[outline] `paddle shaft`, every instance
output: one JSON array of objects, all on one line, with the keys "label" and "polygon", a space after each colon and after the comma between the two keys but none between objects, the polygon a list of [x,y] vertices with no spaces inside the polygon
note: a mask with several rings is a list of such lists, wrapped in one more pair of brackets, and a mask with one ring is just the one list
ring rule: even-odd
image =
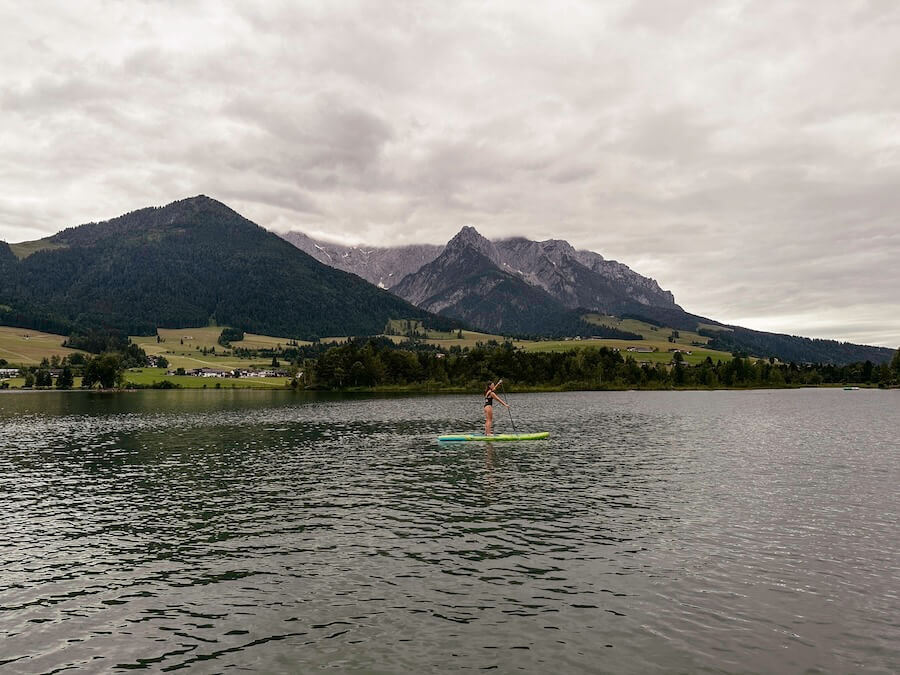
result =
[{"label": "paddle shaft", "polygon": [[[509,415],[510,419],[514,432],[516,432],[515,424],[511,415],[510,407],[508,405],[506,408]],[[505,391],[505,387],[503,386],[503,382],[502,377],[498,384],[503,388],[505,397],[509,400],[509,394]]]}]

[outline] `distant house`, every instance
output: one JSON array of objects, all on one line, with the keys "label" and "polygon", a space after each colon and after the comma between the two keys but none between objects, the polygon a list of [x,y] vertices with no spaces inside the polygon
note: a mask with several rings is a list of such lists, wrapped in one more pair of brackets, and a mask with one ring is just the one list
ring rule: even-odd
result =
[{"label": "distant house", "polygon": [[232,373],[228,371],[214,368],[204,367],[188,371],[186,374],[198,377],[215,378],[220,378],[228,376]]},{"label": "distant house", "polygon": [[627,350],[628,352],[645,353],[652,353],[654,348],[642,346],[635,346],[633,347],[628,347]]},{"label": "distant house", "polygon": [[18,377],[19,374],[19,370],[15,368],[0,368],[0,379]]}]

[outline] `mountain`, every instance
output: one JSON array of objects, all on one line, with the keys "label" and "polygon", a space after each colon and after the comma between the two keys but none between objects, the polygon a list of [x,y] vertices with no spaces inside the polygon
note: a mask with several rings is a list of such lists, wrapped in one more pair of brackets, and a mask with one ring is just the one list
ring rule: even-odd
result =
[{"label": "mountain", "polygon": [[[671,292],[662,290],[655,280],[642,276],[621,263],[607,260],[595,252],[576,249],[563,240],[534,241],[519,237],[492,242],[483,237],[473,227],[465,226],[454,239],[457,245],[466,242],[500,268],[547,292],[569,309],[586,308],[593,311],[613,313],[640,306],[677,307]],[[446,247],[431,245],[418,245],[399,247],[346,247],[315,240],[297,230],[281,236],[321,262],[355,274],[381,287],[392,289],[404,279],[438,257]]]},{"label": "mountain", "polygon": [[0,247],[0,322],[68,333],[79,326],[112,328],[134,334],[153,334],[157,327],[205,326],[211,319],[249,331],[292,337],[374,334],[381,332],[389,318],[420,318],[434,323],[435,317],[351,274],[323,265],[276,235],[247,220],[223,204],[203,195],[160,207],[146,208],[110,220],[71,228],[40,241]]},{"label": "mountain", "polygon": [[599,254],[589,251],[577,250],[564,240],[533,241],[523,238],[512,238],[495,242],[498,264],[518,274],[531,284],[542,288],[570,308],[584,307],[597,311],[613,313],[640,305],[677,308],[672,293],[661,289],[656,281],[638,274],[622,263],[606,260]]},{"label": "mountain", "polygon": [[567,311],[547,293],[528,284],[516,276],[500,269],[475,247],[459,240],[458,234],[437,258],[413,274],[408,275],[391,290],[399,296],[428,311],[460,319],[491,333],[532,333],[563,320]]},{"label": "mountain", "polygon": [[407,276],[390,290],[399,296],[428,311],[461,320],[491,333],[526,335],[549,335],[602,334],[609,337],[634,338],[638,336],[613,329],[590,326],[581,320],[582,312],[569,309],[543,289],[528,283],[520,276],[500,268],[496,263],[496,250],[493,244],[470,227],[465,227],[450,241],[438,257],[414,273]]},{"label": "mountain", "polygon": [[743,352],[753,356],[774,356],[785,362],[808,363],[828,363],[841,365],[869,361],[875,364],[889,362],[896,351],[886,348],[820,339],[758,331],[737,326],[729,326],[727,331],[711,331],[707,329],[699,329],[701,334],[711,337],[710,347],[724,351]]},{"label": "mountain", "polygon": [[[643,320],[676,330],[698,331],[711,338],[710,348],[762,357],[774,356],[784,361],[844,364],[868,360],[879,364],[892,359],[892,349],[764,332],[723,324],[713,319],[689,313],[679,306],[670,292],[621,263],[604,259],[600,254],[576,249],[563,240],[532,241],[521,237],[490,242],[471,227],[464,227],[432,261],[404,277],[389,290],[423,309],[461,319],[484,330],[509,334],[597,334],[598,329],[585,326],[578,317],[587,311]],[[347,269],[362,274],[347,261]],[[381,273],[392,270],[386,261]]]},{"label": "mountain", "polygon": [[[462,319],[482,329],[510,333],[542,334],[559,333],[563,325],[572,327],[572,317],[588,311],[616,314],[644,308],[646,304],[655,303],[667,309],[679,309],[671,293],[662,290],[654,280],[638,275],[620,263],[609,263],[597,254],[577,251],[567,243],[555,240],[536,242],[521,238],[493,242],[480,235],[473,227],[462,228],[434,261],[402,279],[391,291],[415,305],[433,312]],[[584,325],[577,334],[590,332]]]},{"label": "mountain", "polygon": [[436,258],[443,249],[441,245],[411,245],[399,247],[352,247],[317,241],[297,230],[280,235],[285,239],[322,263],[356,275],[382,288],[389,288],[397,283],[406,275],[416,271]]},{"label": "mountain", "polygon": [[[353,274],[323,264],[284,239],[247,220],[220,202],[200,196],[159,207],[142,209],[107,221],[70,228],[41,240],[9,245],[0,241],[0,323],[71,335],[78,330],[112,329],[133,334],[153,334],[157,328],[207,325],[211,320],[255,332],[302,338],[331,335],[361,335],[381,332],[389,319],[421,319],[430,327],[447,330],[461,326],[461,320],[492,332],[525,335],[597,335],[629,337],[585,324],[580,317],[588,310],[645,320],[674,329],[696,331],[709,335],[713,348],[788,361],[844,364],[856,361],[888,362],[894,353],[889,349],[755,331],[687,313],[654,281],[622,265],[554,239],[538,243],[519,238],[492,242],[466,227],[444,247],[408,247],[402,251],[387,249],[342,250],[339,254]],[[413,267],[389,293],[356,276],[360,270],[386,284]],[[323,247],[328,256],[341,251]]]}]

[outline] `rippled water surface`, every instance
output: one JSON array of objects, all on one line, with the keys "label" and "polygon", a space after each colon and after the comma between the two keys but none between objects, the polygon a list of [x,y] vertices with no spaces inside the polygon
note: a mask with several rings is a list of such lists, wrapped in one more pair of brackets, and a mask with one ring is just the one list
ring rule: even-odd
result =
[{"label": "rippled water surface", "polygon": [[[515,444],[437,443],[438,433],[477,430],[481,413],[479,396],[317,398],[283,392],[176,391],[121,394],[0,394],[0,672],[101,672],[119,669],[282,672],[412,673],[470,671],[588,673],[705,672],[896,672],[900,667],[900,516],[898,512],[900,391],[810,391],[512,394],[517,429],[552,431],[550,440]],[[498,409],[499,431],[510,430],[509,418]]]}]

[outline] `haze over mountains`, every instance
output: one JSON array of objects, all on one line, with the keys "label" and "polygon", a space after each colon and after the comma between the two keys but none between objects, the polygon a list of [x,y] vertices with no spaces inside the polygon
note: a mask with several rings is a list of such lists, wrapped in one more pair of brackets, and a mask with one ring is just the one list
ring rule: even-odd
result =
[{"label": "haze over mountains", "polygon": [[293,231],[280,235],[293,244],[298,248],[322,263],[356,275],[382,288],[389,288],[397,284],[405,276],[416,271],[439,255],[444,247],[439,245],[413,245],[398,247],[388,247],[344,246],[316,240],[299,231]]},{"label": "haze over mountains", "polygon": [[[587,312],[634,317],[676,330],[711,330],[711,347],[786,360],[817,362],[888,361],[894,352],[888,349],[752,331],[688,313],[658,283],[596,253],[576,250],[561,240],[534,242],[520,237],[492,242],[466,226],[446,245],[362,249],[321,244],[299,234],[287,235],[295,244],[255,224],[223,204],[203,195],[158,207],[144,208],[104,222],[69,228],[45,239],[9,245],[0,241],[0,324],[71,334],[84,329],[111,329],[134,335],[153,335],[158,327],[206,326],[211,321],[253,332],[304,339],[319,336],[371,335],[381,333],[389,319],[422,319],[429,327],[447,329],[466,326],[506,335],[636,337],[583,321]],[[297,246],[313,249],[314,258]],[[370,282],[390,287],[390,293]]]}]

